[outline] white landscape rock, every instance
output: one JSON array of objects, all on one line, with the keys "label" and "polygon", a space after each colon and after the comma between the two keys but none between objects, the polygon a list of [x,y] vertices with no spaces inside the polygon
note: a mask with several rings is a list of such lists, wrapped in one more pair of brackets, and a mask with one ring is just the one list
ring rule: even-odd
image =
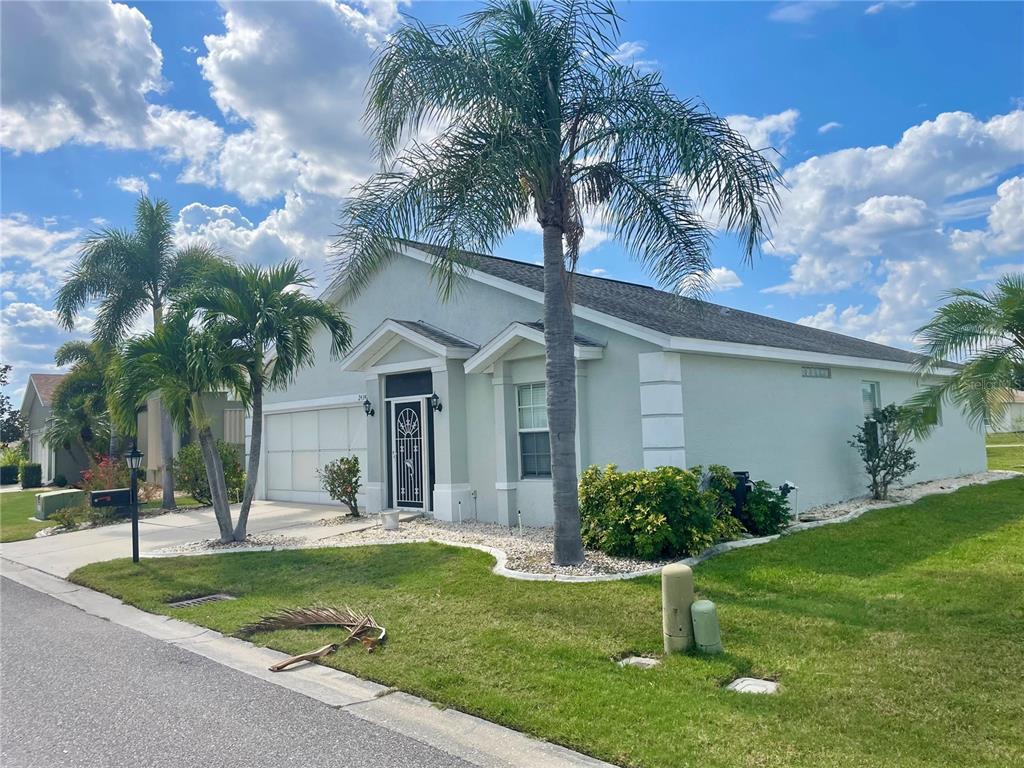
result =
[{"label": "white landscape rock", "polygon": [[742,693],[765,694],[776,694],[779,690],[779,683],[771,680],[757,678],[743,677],[735,680],[726,686],[726,690]]}]

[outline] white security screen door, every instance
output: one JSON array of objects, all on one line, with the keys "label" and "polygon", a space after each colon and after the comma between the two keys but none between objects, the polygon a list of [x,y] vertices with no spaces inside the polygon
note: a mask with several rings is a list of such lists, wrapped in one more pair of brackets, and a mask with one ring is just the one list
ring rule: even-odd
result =
[{"label": "white security screen door", "polygon": [[392,498],[396,507],[424,508],[425,477],[428,466],[425,437],[426,431],[423,421],[424,403],[422,398],[391,401]]}]

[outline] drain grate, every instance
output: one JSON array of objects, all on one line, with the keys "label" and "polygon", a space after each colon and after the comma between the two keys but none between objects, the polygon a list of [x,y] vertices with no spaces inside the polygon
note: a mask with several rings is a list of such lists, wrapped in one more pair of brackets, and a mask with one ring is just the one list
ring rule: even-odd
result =
[{"label": "drain grate", "polygon": [[214,602],[229,600],[235,600],[235,597],[224,593],[217,593],[174,602],[167,603],[168,607],[180,608],[196,606]]}]

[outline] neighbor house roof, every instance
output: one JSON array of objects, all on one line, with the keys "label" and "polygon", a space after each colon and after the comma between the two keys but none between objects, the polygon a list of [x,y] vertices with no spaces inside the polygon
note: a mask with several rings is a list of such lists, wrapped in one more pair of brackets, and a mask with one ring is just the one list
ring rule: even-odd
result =
[{"label": "neighbor house roof", "polygon": [[46,407],[50,407],[54,393],[58,385],[64,378],[65,374],[32,373],[29,378],[34,387],[42,404]]},{"label": "neighbor house roof", "polygon": [[[921,360],[920,356],[908,351],[832,332],[689,298],[638,284],[580,274],[574,276],[574,303],[655,331],[679,337],[762,346],[913,364]],[[467,266],[486,274],[538,291],[543,291],[543,268],[538,265],[481,254],[463,252]],[[431,255],[438,254],[438,248],[425,244],[410,242],[410,246]]]}]

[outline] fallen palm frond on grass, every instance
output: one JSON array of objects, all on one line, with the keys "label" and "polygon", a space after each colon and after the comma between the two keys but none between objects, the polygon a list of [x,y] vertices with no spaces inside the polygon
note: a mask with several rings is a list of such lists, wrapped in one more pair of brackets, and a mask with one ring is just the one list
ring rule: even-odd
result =
[{"label": "fallen palm frond on grass", "polygon": [[264,617],[260,621],[246,625],[238,630],[238,635],[247,637],[259,632],[268,632],[287,629],[297,629],[310,627],[339,626],[349,630],[347,637],[340,643],[329,644],[315,650],[288,659],[270,667],[270,671],[279,671],[302,661],[313,661],[335,652],[340,647],[359,641],[370,653],[386,640],[386,630],[370,614],[359,614],[347,606],[343,609],[327,606],[314,606],[300,609],[283,609]]}]

